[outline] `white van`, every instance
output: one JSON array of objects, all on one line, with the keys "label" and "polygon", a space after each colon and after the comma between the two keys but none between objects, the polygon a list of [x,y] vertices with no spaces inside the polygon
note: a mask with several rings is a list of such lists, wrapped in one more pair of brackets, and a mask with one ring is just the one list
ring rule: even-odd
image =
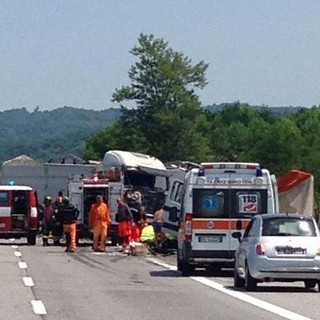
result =
[{"label": "white van", "polygon": [[14,238],[18,239],[26,236],[29,245],[36,245],[36,237],[39,230],[38,211],[39,204],[38,203],[37,192],[31,186],[15,185],[0,185],[0,238]]},{"label": "white van", "polygon": [[278,213],[279,209],[276,180],[267,169],[260,169],[259,163],[212,162],[214,163],[202,163],[200,168],[193,169],[186,173],[184,181],[176,181],[171,184],[166,203],[165,228],[177,229],[177,266],[183,275],[191,275],[196,267],[209,267],[233,266],[235,251],[239,243],[230,235],[237,230],[243,232],[253,215],[267,213]]}]

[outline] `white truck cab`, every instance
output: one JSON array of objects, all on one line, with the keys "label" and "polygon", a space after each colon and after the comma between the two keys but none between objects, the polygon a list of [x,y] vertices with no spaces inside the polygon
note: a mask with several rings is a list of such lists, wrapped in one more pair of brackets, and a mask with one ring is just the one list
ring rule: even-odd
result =
[{"label": "white truck cab", "polygon": [[[138,191],[142,194],[142,205],[144,205],[148,216],[153,217],[154,212],[164,205],[169,185],[169,174],[164,164],[158,159],[152,156],[144,154],[133,152],[117,150],[110,150],[105,153],[102,165],[106,173],[116,170],[119,174],[119,183],[117,186],[118,196],[122,196],[127,190]],[[110,207],[112,212],[116,212],[116,198],[113,198]]]}]

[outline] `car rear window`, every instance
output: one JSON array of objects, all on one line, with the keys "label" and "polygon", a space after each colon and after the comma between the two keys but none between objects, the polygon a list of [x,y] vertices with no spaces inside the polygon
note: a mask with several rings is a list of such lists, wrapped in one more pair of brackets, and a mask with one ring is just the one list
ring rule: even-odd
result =
[{"label": "car rear window", "polygon": [[315,227],[313,221],[309,219],[305,219],[289,217],[282,217],[280,218],[276,218],[264,219],[263,222],[262,235],[265,236],[316,236],[316,232]]}]

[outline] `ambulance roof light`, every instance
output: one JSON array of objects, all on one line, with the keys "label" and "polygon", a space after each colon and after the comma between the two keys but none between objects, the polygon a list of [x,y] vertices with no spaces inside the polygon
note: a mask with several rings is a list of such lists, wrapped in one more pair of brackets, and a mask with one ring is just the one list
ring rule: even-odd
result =
[{"label": "ambulance roof light", "polygon": [[256,177],[262,177],[263,175],[262,170],[259,165],[257,168],[256,166]]},{"label": "ambulance roof light", "polygon": [[260,167],[259,163],[254,163],[234,162],[218,162],[214,163],[206,162],[205,163],[201,163],[201,168],[206,169],[241,169],[256,170],[258,166],[259,167]]},{"label": "ambulance roof light", "polygon": [[205,168],[201,166],[198,171],[198,176],[200,177],[201,176],[205,176]]}]

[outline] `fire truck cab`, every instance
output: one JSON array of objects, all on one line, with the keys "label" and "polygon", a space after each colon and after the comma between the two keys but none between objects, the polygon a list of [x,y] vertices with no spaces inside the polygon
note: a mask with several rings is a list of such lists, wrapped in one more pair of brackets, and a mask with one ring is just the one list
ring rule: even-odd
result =
[{"label": "fire truck cab", "polygon": [[26,236],[29,245],[36,245],[36,237],[39,229],[38,212],[38,205],[37,193],[31,186],[13,185],[0,185],[0,238],[8,239],[9,238],[14,238],[18,239]]},{"label": "fire truck cab", "polygon": [[[93,177],[94,178],[74,178],[68,182],[68,193],[70,200],[70,202],[78,208],[80,214],[79,214],[77,222],[77,239],[84,238],[92,238],[92,234],[90,228],[88,219],[91,206],[96,200],[96,195],[102,195],[106,204],[108,204],[109,209],[112,205],[110,200],[116,197],[112,195],[112,190],[114,190],[114,186],[112,184],[109,179]],[[117,226],[113,220],[109,228],[108,233],[111,238],[112,245],[117,245]]]},{"label": "fire truck cab", "polygon": [[213,268],[220,268],[224,266],[233,266],[235,250],[238,246],[238,240],[232,237],[232,233],[236,231],[243,232],[253,215],[267,213],[278,213],[279,209],[276,181],[275,177],[266,169],[260,169],[259,163],[250,163],[214,162],[212,163],[202,163],[200,167],[191,170],[186,174],[183,182],[176,182],[172,184],[166,204],[166,208],[169,214],[166,218],[165,224],[176,224],[178,232],[177,239],[177,266],[184,276],[191,275],[196,267]]}]

